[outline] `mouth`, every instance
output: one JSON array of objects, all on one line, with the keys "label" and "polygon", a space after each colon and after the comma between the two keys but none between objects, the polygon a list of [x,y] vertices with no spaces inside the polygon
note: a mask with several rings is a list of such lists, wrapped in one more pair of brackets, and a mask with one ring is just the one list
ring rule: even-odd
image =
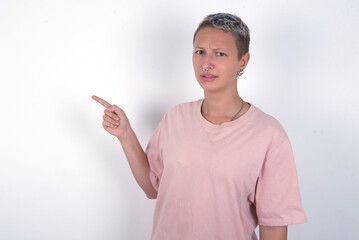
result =
[{"label": "mouth", "polygon": [[218,76],[217,76],[210,74],[203,74],[199,76],[201,77],[201,79],[206,82],[210,82],[215,80]]}]

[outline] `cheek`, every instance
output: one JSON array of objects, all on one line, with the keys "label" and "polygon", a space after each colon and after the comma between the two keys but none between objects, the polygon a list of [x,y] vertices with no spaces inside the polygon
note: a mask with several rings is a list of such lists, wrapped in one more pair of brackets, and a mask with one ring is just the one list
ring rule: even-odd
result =
[{"label": "cheek", "polygon": [[236,62],[233,63],[232,61],[231,63],[229,63],[227,68],[229,72],[230,72],[234,73],[233,72],[237,73],[235,72],[239,71],[239,64]]},{"label": "cheek", "polygon": [[200,70],[200,63],[197,58],[193,57],[195,58],[192,58],[192,62],[194,70],[197,71],[198,71],[199,68]]}]

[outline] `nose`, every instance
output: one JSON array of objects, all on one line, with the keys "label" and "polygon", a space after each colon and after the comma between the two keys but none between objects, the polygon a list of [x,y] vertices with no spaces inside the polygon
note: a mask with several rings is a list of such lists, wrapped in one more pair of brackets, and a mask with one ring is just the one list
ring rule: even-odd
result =
[{"label": "nose", "polygon": [[204,71],[208,72],[210,70],[214,68],[214,62],[212,56],[208,55],[205,55],[203,58],[202,66],[201,66],[203,70]]}]

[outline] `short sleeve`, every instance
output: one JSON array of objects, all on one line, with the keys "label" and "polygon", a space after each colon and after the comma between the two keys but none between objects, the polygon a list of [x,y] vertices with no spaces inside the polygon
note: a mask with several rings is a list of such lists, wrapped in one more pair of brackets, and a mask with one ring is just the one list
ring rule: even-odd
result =
[{"label": "short sleeve", "polygon": [[257,183],[255,201],[257,215],[259,225],[266,226],[283,226],[306,222],[305,214],[302,207],[299,189],[298,179],[291,145],[288,139],[286,139],[280,144],[268,152],[263,164]]},{"label": "short sleeve", "polygon": [[162,134],[162,130],[164,126],[166,119],[166,114],[157,127],[147,146],[146,151],[146,153],[150,168],[149,172],[150,180],[154,188],[158,191],[159,186],[163,169],[163,162],[162,157],[161,144],[163,140]]}]

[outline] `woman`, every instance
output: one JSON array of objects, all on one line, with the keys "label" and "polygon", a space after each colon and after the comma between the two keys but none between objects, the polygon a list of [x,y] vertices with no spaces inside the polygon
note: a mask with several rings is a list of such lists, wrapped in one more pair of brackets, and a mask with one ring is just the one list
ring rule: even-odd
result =
[{"label": "woman", "polygon": [[242,74],[249,61],[249,30],[242,20],[236,16],[228,14],[214,14],[206,17],[196,30],[194,37],[193,65],[196,79],[204,91],[204,99],[175,106],[164,116],[144,152],[139,143],[124,112],[119,108],[95,96],[93,98],[106,107],[103,124],[104,128],[120,140],[134,176],[148,198],[157,198],[152,236],[153,240],[177,239],[186,240],[236,239],[241,240],[257,239],[254,229],[260,225],[260,239],[287,239],[287,225],[305,222],[305,215],[301,205],[296,171],[290,143],[286,134],[280,124],[274,119],[240,97],[237,90],[237,77]]}]

